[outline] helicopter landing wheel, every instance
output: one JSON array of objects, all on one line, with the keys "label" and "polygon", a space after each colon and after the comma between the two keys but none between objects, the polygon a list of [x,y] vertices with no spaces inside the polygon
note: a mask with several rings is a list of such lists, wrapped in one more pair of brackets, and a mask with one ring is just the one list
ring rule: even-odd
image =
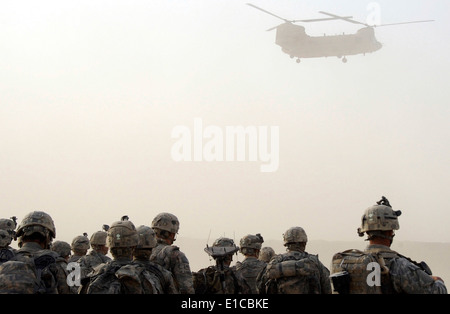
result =
[{"label": "helicopter landing wheel", "polygon": [[290,55],[290,58],[293,59],[294,57],[294,55]]},{"label": "helicopter landing wheel", "polygon": [[297,64],[298,63],[302,62],[301,61],[300,58],[296,59]]},{"label": "helicopter landing wheel", "polygon": [[347,62],[347,58],[345,57],[343,57],[342,60],[343,63],[346,63]]}]

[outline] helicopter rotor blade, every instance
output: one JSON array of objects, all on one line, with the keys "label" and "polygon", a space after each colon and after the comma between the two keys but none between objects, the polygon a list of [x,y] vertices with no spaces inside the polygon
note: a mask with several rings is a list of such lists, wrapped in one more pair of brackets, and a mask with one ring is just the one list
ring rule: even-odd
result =
[{"label": "helicopter rotor blade", "polygon": [[374,25],[371,27],[375,27],[390,26],[404,24],[418,23],[429,22],[433,22],[436,20],[423,20],[419,21],[414,21],[404,22],[394,23],[386,24]]},{"label": "helicopter rotor blade", "polygon": [[286,22],[290,22],[290,21],[274,14],[270,12],[256,6],[250,3],[248,3],[246,4],[254,8],[266,13],[282,20]]},{"label": "helicopter rotor blade", "polygon": [[[296,20],[290,21],[294,23],[301,22],[312,22],[327,21],[341,19],[341,17],[338,17],[340,18],[335,17],[332,17],[328,18],[324,18],[312,19],[300,20]],[[346,17],[342,17],[343,18],[349,19],[353,17],[352,16],[348,16]]]},{"label": "helicopter rotor blade", "polygon": [[356,21],[350,18],[342,16],[340,16],[326,12],[322,11],[319,11],[319,13],[327,15],[333,17],[337,19],[341,19],[354,24],[359,24],[367,26],[369,26],[368,24]]},{"label": "helicopter rotor blade", "polygon": [[279,25],[277,26],[275,26],[266,30],[267,31],[271,31],[279,27]]}]

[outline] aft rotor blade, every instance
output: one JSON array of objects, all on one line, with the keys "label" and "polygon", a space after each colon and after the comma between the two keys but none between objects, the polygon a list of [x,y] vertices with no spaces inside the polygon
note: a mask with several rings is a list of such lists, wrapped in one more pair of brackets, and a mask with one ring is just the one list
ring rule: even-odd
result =
[{"label": "aft rotor blade", "polygon": [[419,21],[413,21],[407,22],[393,23],[387,24],[373,25],[373,27],[377,27],[388,26],[404,24],[418,23],[429,22],[434,22],[434,20],[423,20]]},{"label": "aft rotor blade", "polygon": [[284,21],[289,22],[289,21],[285,19],[270,12],[256,6],[250,3],[248,3],[246,4],[268,14],[280,19]]},{"label": "aft rotor blade", "polygon": [[320,11],[318,12],[332,17],[333,17],[337,19],[341,19],[354,24],[361,24],[366,26],[370,26],[369,25],[361,22],[356,21],[350,18],[342,16],[340,16],[326,12],[322,11]]}]

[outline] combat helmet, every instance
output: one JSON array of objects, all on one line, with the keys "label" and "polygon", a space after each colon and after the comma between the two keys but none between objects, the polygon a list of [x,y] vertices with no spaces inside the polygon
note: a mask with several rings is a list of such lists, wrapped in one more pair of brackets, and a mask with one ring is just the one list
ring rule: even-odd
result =
[{"label": "combat helmet", "polygon": [[267,262],[269,262],[271,258],[275,255],[275,251],[270,247],[262,247],[259,253],[259,255],[258,259]]},{"label": "combat helmet", "polygon": [[71,244],[71,247],[73,251],[85,251],[89,249],[90,247],[90,242],[87,233],[83,233],[83,235],[77,236],[74,238]]},{"label": "combat helmet", "polygon": [[110,248],[115,248],[134,247],[138,245],[138,235],[135,226],[132,222],[128,220],[128,216],[123,216],[120,221],[114,222],[108,230],[107,233],[107,246]]},{"label": "combat helmet", "polygon": [[29,213],[23,218],[21,222],[18,226],[16,234],[18,238],[19,237],[30,235],[36,232],[41,234],[52,239],[56,237],[56,229],[53,220],[50,215],[42,211],[34,211]]},{"label": "combat helmet", "polygon": [[221,238],[216,239],[211,247],[207,245],[208,246],[204,249],[206,253],[215,259],[218,258],[222,258],[230,256],[235,253],[239,252],[239,247],[235,245],[233,239],[224,237],[219,237]]},{"label": "combat helmet", "polygon": [[170,213],[164,212],[159,214],[153,219],[151,226],[153,228],[155,228],[168,231],[168,232],[176,234],[178,232],[180,225],[178,218],[174,215]]},{"label": "combat helmet", "polygon": [[50,248],[53,251],[57,252],[60,256],[65,257],[70,256],[71,254],[71,245],[68,243],[64,241],[57,241],[53,242]]},{"label": "combat helmet", "polygon": [[305,230],[301,227],[295,226],[297,227],[292,227],[290,228],[283,234],[284,246],[286,246],[291,243],[299,243],[303,242],[305,243],[308,241],[307,236]]},{"label": "combat helmet", "polygon": [[372,206],[366,209],[361,219],[361,227],[357,229],[358,235],[362,237],[364,233],[368,233],[378,231],[399,230],[399,225],[398,218],[401,214],[401,210],[394,211],[392,207],[386,197],[382,196],[382,199]]},{"label": "combat helmet", "polygon": [[106,245],[107,233],[109,226],[107,225],[103,225],[102,228],[104,230],[94,232],[90,238],[90,244],[93,246],[99,246]]},{"label": "combat helmet", "polygon": [[136,228],[136,230],[139,238],[138,245],[135,247],[138,249],[151,249],[155,247],[156,247],[157,243],[155,233],[154,231],[150,226],[141,225]]},{"label": "combat helmet", "polygon": [[262,236],[259,233],[255,235],[248,234],[240,239],[240,251],[244,254],[248,253],[250,251],[247,249],[260,250],[261,246],[264,241]]},{"label": "combat helmet", "polygon": [[11,217],[11,219],[8,219],[4,218],[0,219],[0,247],[5,247],[11,244],[12,240],[16,238],[16,234],[15,229],[17,225],[16,221],[16,217]]}]

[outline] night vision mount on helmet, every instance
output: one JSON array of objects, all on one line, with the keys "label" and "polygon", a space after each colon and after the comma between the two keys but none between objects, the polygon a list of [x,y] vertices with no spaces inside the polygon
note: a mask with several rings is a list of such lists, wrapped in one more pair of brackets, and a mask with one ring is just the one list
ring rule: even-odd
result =
[{"label": "night vision mount on helmet", "polygon": [[362,237],[365,233],[374,231],[378,231],[399,230],[399,225],[398,218],[402,213],[400,210],[394,211],[387,198],[382,195],[382,199],[372,206],[367,209],[364,213],[362,217],[361,227],[357,229],[358,235]]}]

